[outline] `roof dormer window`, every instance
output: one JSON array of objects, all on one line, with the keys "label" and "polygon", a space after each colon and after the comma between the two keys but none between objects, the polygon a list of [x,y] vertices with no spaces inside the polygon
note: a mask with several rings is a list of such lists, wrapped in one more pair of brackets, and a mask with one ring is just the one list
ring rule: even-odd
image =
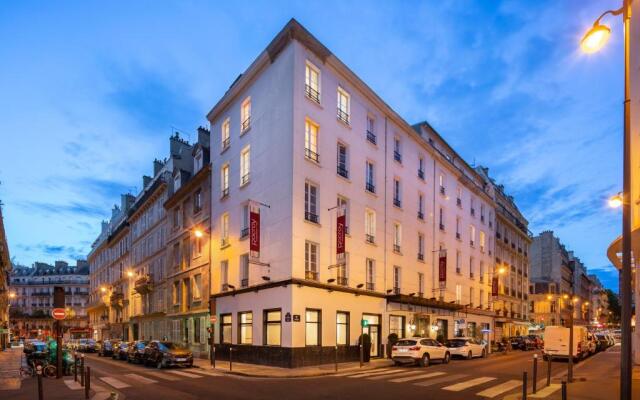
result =
[{"label": "roof dormer window", "polygon": [[203,166],[203,153],[201,148],[197,150],[197,151],[194,158],[194,174],[201,170]]},{"label": "roof dormer window", "polygon": [[180,189],[181,185],[181,181],[180,172],[178,172],[174,177],[174,192],[176,192]]}]

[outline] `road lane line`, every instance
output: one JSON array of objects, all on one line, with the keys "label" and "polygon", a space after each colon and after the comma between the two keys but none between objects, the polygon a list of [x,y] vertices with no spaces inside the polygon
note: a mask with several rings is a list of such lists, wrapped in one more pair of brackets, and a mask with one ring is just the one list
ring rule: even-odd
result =
[{"label": "road lane line", "polygon": [[132,386],[119,380],[113,377],[99,377],[99,379],[113,387],[117,389],[120,389],[128,387]]},{"label": "road lane line", "polygon": [[389,382],[397,383],[410,382],[408,381],[423,379],[430,378],[438,376],[445,375],[445,373],[443,372],[432,372],[434,373],[429,373],[413,376],[398,378],[390,380]]},{"label": "road lane line", "polygon": [[171,373],[177,375],[178,375],[191,378],[202,378],[202,375],[199,375],[191,373],[184,372],[180,371],[169,370],[166,372]]},{"label": "road lane line", "polygon": [[519,380],[510,380],[500,384],[492,387],[475,394],[478,396],[490,398],[493,398],[501,394],[511,390],[522,385],[522,382]]},{"label": "road lane line", "polygon": [[133,373],[123,375],[129,378],[133,379],[144,384],[148,384],[157,383],[158,381]]},{"label": "road lane line", "polygon": [[[391,378],[387,375],[381,374],[380,375],[371,377],[367,377],[364,379],[373,380],[378,380],[387,379]],[[404,371],[402,374],[398,375],[393,375],[396,376],[406,376],[418,374],[422,373],[422,371]]]},{"label": "road lane line", "polygon": [[468,376],[467,374],[455,374],[453,375],[440,377],[440,378],[431,379],[424,382],[422,382],[414,383],[414,385],[426,387],[441,383],[443,383],[455,380],[464,378]]},{"label": "road lane line", "polygon": [[171,381],[176,381],[180,379],[178,377],[159,372],[145,371],[144,373],[148,375],[156,377],[160,379]]},{"label": "road lane line", "polygon": [[469,388],[475,386],[497,379],[498,378],[492,377],[478,377],[480,378],[475,378],[467,381],[448,386],[443,388],[443,390],[452,391],[461,391]]},{"label": "road lane line", "polygon": [[358,378],[374,376],[385,375],[398,373],[402,372],[406,372],[406,370],[400,369],[394,369],[392,370],[380,372],[374,373],[376,372],[369,373],[365,373],[349,376],[347,377],[350,378]]},{"label": "road lane line", "polygon": [[538,390],[536,394],[530,394],[526,397],[531,398],[545,398],[549,396],[558,390],[561,389],[561,384],[550,384],[552,385],[542,388],[544,389]]}]

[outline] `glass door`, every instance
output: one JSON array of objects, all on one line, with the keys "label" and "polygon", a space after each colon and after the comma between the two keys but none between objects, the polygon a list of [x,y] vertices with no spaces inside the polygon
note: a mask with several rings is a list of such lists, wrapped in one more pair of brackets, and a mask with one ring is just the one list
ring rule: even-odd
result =
[{"label": "glass door", "polygon": [[363,328],[363,333],[369,335],[371,339],[371,344],[370,357],[380,357],[380,346],[381,340],[380,336],[381,332],[380,327],[380,315],[363,314],[363,320],[367,320],[368,326]]}]

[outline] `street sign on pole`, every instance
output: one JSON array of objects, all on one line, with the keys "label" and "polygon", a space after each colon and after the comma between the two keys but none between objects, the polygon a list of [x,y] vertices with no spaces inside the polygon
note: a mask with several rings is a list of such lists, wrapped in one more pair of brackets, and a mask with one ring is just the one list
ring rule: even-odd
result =
[{"label": "street sign on pole", "polygon": [[210,322],[211,324],[215,324],[217,321],[217,316],[215,315],[211,315],[210,318]]},{"label": "street sign on pole", "polygon": [[57,320],[62,320],[65,318],[66,314],[65,309],[63,308],[53,308],[51,312],[52,317]]}]

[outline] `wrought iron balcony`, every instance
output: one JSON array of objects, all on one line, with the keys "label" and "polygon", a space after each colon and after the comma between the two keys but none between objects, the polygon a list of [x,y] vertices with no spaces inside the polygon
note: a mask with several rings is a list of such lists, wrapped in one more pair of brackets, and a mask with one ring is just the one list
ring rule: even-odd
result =
[{"label": "wrought iron balcony", "polygon": [[443,196],[444,195],[446,194],[446,190],[444,186],[440,186],[440,192]]},{"label": "wrought iron balcony", "polygon": [[402,161],[402,157],[401,153],[397,152],[399,151],[394,151],[394,160],[401,163]]},{"label": "wrought iron balcony", "polygon": [[337,284],[343,286],[348,286],[348,278],[346,277],[337,277]]},{"label": "wrought iron balcony", "polygon": [[145,294],[150,293],[153,289],[153,282],[151,274],[147,274],[135,280],[134,285],[134,289],[137,293],[141,294]]},{"label": "wrought iron balcony", "polygon": [[394,198],[393,201],[394,206],[398,207],[399,209],[401,206],[401,200],[396,198]]},{"label": "wrought iron balcony", "polygon": [[462,200],[459,198],[457,198],[456,201],[456,203],[458,207],[462,207]]},{"label": "wrought iron balcony", "polygon": [[308,159],[317,163],[319,163],[319,154],[311,150],[312,149],[305,148],[305,157]]},{"label": "wrought iron balcony", "polygon": [[348,125],[349,125],[349,114],[345,111],[340,108],[337,108],[337,116],[338,120],[339,120]]},{"label": "wrought iron balcony", "polygon": [[366,285],[366,290],[373,291],[375,290],[375,283],[371,282],[367,282]]},{"label": "wrought iron balcony", "polygon": [[314,88],[307,84],[305,84],[305,95],[311,100],[319,104],[320,104],[320,95],[318,90]]},{"label": "wrought iron balcony", "polygon": [[375,193],[375,185],[373,183],[367,182],[366,185],[366,190],[371,193]]},{"label": "wrought iron balcony", "polygon": [[241,280],[241,285],[239,285],[243,288],[245,288],[249,286],[249,280],[248,278],[244,278],[242,279]]},{"label": "wrought iron balcony", "polygon": [[422,253],[418,253],[417,255],[417,259],[420,261],[424,261],[424,254]]},{"label": "wrought iron balcony", "polygon": [[418,219],[423,220],[424,220],[424,213],[422,211],[418,211],[417,214]]},{"label": "wrought iron balcony", "polygon": [[319,276],[318,272],[316,271],[306,270],[305,273],[305,279],[317,281]]},{"label": "wrought iron balcony", "polygon": [[222,150],[226,150],[230,145],[230,138],[226,138],[222,141],[221,148]]},{"label": "wrought iron balcony", "polygon": [[373,244],[375,243],[375,236],[370,234],[365,234],[366,242]]},{"label": "wrought iron balcony", "polygon": [[227,187],[228,188],[223,188],[221,192],[221,198],[225,198],[228,197],[229,193],[229,188]]},{"label": "wrought iron balcony", "polygon": [[349,177],[349,173],[347,169],[343,166],[341,165],[337,165],[337,174],[343,177],[348,179]]},{"label": "wrought iron balcony", "polygon": [[376,143],[376,135],[372,132],[368,130],[367,129],[366,136],[368,141],[375,145]]},{"label": "wrought iron balcony", "polygon": [[241,127],[241,131],[243,132],[247,131],[250,127],[250,122],[251,118],[249,115],[243,122],[242,120]]},{"label": "wrought iron balcony", "polygon": [[242,229],[240,234],[240,238],[244,238],[248,236],[249,234],[249,228],[247,227]]},{"label": "wrought iron balcony", "polygon": [[418,177],[423,180],[424,180],[425,176],[425,174],[424,170],[419,169],[418,172]]},{"label": "wrought iron balcony", "polygon": [[398,244],[394,244],[393,247],[394,252],[399,253],[401,252],[401,246]]},{"label": "wrought iron balcony", "polygon": [[318,223],[318,215],[314,213],[306,211],[305,214],[305,218],[306,220],[314,223]]},{"label": "wrought iron balcony", "polygon": [[241,177],[241,185],[247,184],[250,180],[250,174],[249,172],[245,174]]}]

